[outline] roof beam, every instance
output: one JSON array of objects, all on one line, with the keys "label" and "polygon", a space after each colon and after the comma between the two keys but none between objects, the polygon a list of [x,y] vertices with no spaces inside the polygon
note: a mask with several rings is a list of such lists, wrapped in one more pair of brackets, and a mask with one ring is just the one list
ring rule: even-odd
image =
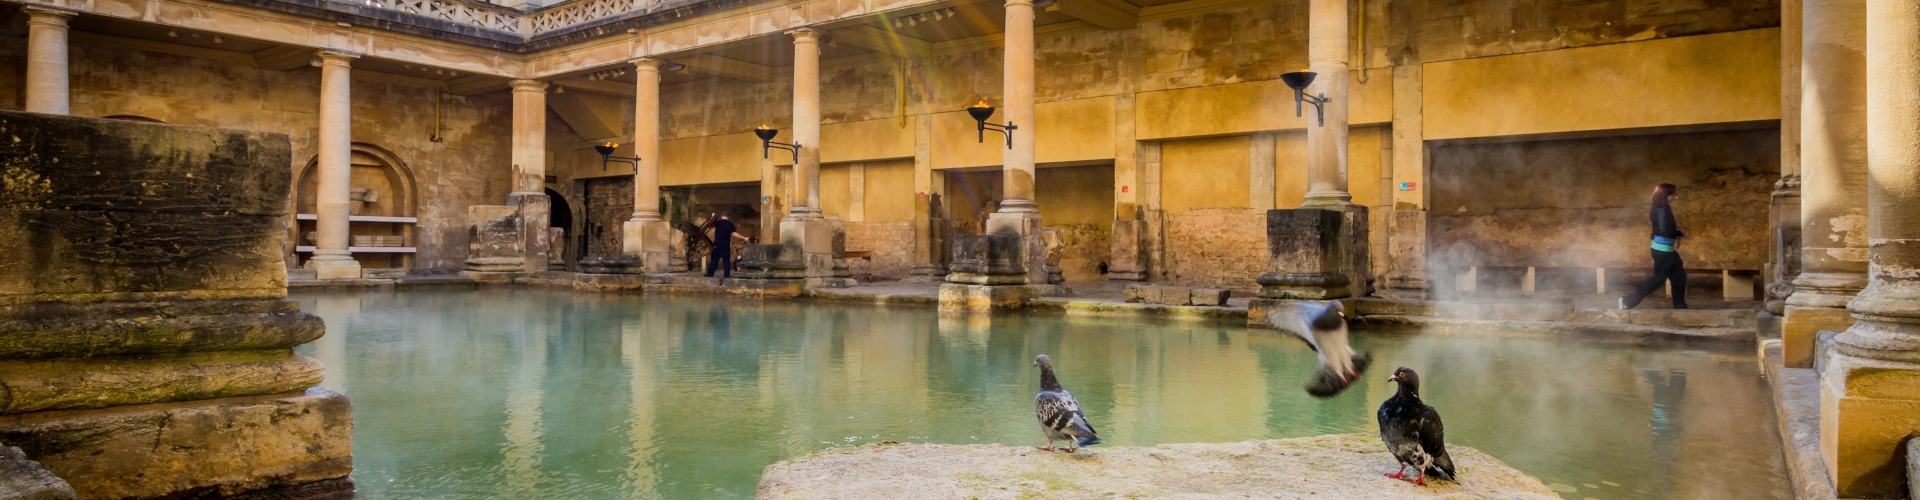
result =
[{"label": "roof beam", "polygon": [[316,49],[294,46],[279,46],[257,51],[250,54],[253,64],[261,68],[278,71],[289,71],[310,66],[316,55]]},{"label": "roof beam", "polygon": [[1056,10],[1108,30],[1119,30],[1135,28],[1139,22],[1141,8],[1124,0],[1061,0],[1047,9],[1051,11]]},{"label": "roof beam", "polygon": [[933,44],[924,40],[899,34],[891,30],[865,25],[857,25],[853,27],[831,31],[830,35],[835,41],[868,50],[897,57],[912,58],[929,58],[935,53]]},{"label": "roof beam", "polygon": [[774,69],[770,67],[738,60],[727,58],[712,54],[699,54],[683,58],[673,58],[672,61],[696,70],[717,74],[724,77],[755,81],[772,81],[776,73]]},{"label": "roof beam", "polygon": [[507,89],[506,79],[487,75],[470,75],[445,81],[447,92],[452,94],[464,96],[482,94]]},{"label": "roof beam", "polygon": [[615,80],[595,80],[579,77],[552,81],[554,84],[569,89],[579,90],[631,99],[636,97],[637,88],[636,84],[622,82]]}]

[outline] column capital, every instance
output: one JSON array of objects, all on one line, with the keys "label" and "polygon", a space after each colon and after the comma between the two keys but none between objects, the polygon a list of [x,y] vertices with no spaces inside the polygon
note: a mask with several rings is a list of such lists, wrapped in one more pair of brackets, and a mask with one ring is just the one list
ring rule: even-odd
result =
[{"label": "column capital", "polygon": [[57,7],[35,4],[27,4],[21,9],[29,15],[29,24],[55,25],[65,27],[69,20],[77,16],[79,11]]},{"label": "column capital", "polygon": [[637,69],[657,71],[659,67],[664,61],[661,59],[649,56],[642,56],[627,60],[627,62],[635,66]]},{"label": "column capital", "polygon": [[549,86],[548,82],[526,79],[510,80],[509,84],[514,92],[544,92]]},{"label": "column capital", "polygon": [[323,65],[347,66],[351,66],[351,61],[360,57],[361,54],[345,51],[330,49],[322,49],[315,52],[317,57],[319,57]]},{"label": "column capital", "polygon": [[784,33],[794,38],[796,43],[804,41],[809,42],[817,42],[820,36],[820,32],[810,27],[803,27],[790,30]]}]

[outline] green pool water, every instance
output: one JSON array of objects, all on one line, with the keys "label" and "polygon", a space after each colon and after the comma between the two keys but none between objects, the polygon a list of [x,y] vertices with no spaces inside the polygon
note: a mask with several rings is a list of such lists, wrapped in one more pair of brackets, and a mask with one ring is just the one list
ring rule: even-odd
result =
[{"label": "green pool water", "polygon": [[780,301],[759,302],[502,288],[485,290],[298,292],[292,298],[327,321],[327,336],[297,350],[326,363],[326,386],[349,394],[354,406],[354,477],[363,498],[748,498],[767,464],[826,448],[882,442],[1045,444],[1030,407],[1039,380],[1031,358],[1045,352],[1109,445],[1240,441],[1374,430],[1373,410],[1393,390],[1385,378],[1396,365],[1420,371],[1426,399],[1444,415],[1449,443],[1476,447],[1550,484],[1566,498],[1789,498],[1771,404],[1750,346],[1500,334],[1356,333],[1356,346],[1373,351],[1378,368],[1365,381],[1330,400],[1315,400],[1301,391],[1315,360],[1304,344],[1272,331],[1221,325],[1031,314],[981,318],[944,318],[933,309]]}]

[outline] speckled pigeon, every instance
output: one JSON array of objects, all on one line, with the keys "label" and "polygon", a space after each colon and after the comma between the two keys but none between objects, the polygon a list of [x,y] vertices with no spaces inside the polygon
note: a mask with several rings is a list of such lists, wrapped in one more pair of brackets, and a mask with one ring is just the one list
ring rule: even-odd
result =
[{"label": "speckled pigeon", "polygon": [[1034,366],[1041,368],[1040,392],[1036,395],[1034,403],[1036,416],[1049,441],[1048,445],[1038,449],[1052,451],[1054,441],[1069,441],[1063,450],[1071,453],[1079,447],[1101,444],[1101,440],[1087,420],[1075,398],[1063,388],[1057,379],[1048,356],[1042,354],[1035,357]]}]

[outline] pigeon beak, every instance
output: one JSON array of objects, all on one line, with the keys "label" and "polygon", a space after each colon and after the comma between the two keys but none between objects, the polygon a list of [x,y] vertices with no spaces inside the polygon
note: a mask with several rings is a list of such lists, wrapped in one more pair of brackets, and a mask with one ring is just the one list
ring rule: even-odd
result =
[{"label": "pigeon beak", "polygon": [[1392,376],[1387,380],[1390,382],[1396,382],[1400,379],[1399,378],[1397,374],[1393,376]]}]

